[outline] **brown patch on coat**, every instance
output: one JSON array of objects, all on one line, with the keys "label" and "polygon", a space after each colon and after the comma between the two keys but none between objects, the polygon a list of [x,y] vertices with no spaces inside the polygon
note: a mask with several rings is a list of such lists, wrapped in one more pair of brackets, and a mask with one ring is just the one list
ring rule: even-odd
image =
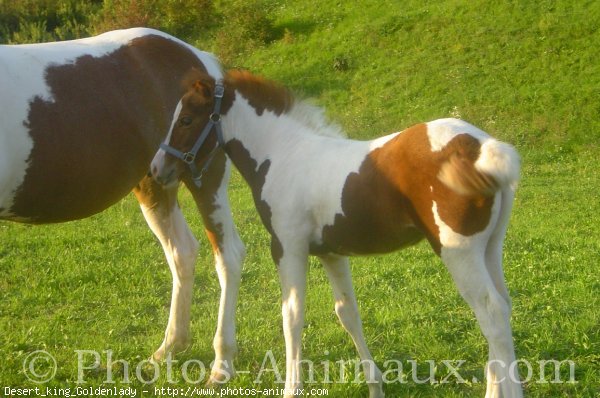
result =
[{"label": "brown patch on coat", "polygon": [[273,111],[277,116],[290,110],[294,102],[294,98],[289,90],[283,86],[275,82],[264,79],[264,78],[243,70],[233,70],[228,72],[225,81],[226,85],[231,85],[243,96],[256,111],[257,115],[262,115],[264,110]]},{"label": "brown patch on coat", "polygon": [[451,157],[457,157],[462,162],[474,163],[479,155],[479,141],[466,134],[458,135],[439,152],[432,152],[427,134],[427,125],[419,124],[406,130],[367,156],[357,173],[351,173],[346,180],[342,195],[342,208],[345,215],[337,214],[333,225],[324,227],[322,248],[342,254],[363,254],[389,252],[417,242],[425,235],[438,255],[441,250],[439,231],[432,212],[433,202],[437,203],[440,218],[457,233],[469,236],[481,231],[488,225],[494,197],[479,193],[467,196],[454,191],[437,178],[441,168]]},{"label": "brown patch on coat", "polygon": [[457,154],[452,154],[449,159],[441,166],[438,178],[446,185],[458,193],[466,196],[483,195],[488,196],[493,194],[499,189],[499,185],[495,179],[491,176],[481,172],[476,169],[474,164],[471,160]]},{"label": "brown patch on coat", "polygon": [[134,187],[133,191],[139,203],[151,210],[158,210],[167,214],[177,205],[177,197],[157,183],[151,176],[146,176]]},{"label": "brown patch on coat", "polygon": [[348,175],[342,193],[342,206],[343,214],[336,214],[333,225],[324,226],[322,233],[322,245],[311,245],[311,254],[317,254],[331,252],[344,255],[360,254],[387,253],[414,244],[424,238],[423,232],[415,226],[410,216],[411,203],[407,197],[401,192],[384,176],[378,171],[375,160],[368,155],[363,162],[358,172]]},{"label": "brown patch on coat", "polygon": [[[211,216],[219,207],[216,196],[225,174],[227,158],[223,150],[218,149],[210,165],[202,176],[200,189],[196,186],[189,173],[184,175],[183,181],[192,194],[198,209],[202,217],[206,233],[214,252],[221,252],[224,248],[224,234],[222,224],[214,221]],[[213,143],[210,148],[214,147]]]},{"label": "brown patch on coat", "polygon": [[31,102],[26,124],[34,143],[24,182],[18,190],[11,211],[15,215],[36,223],[59,222],[83,218],[103,210],[125,196],[146,173],[150,162],[168,128],[172,113],[180,97],[179,80],[191,66],[203,68],[198,59],[189,49],[163,37],[150,35],[138,38],[106,56],[96,57],[85,55],[68,64],[49,66],[45,78],[53,98],[52,102],[36,96]]},{"label": "brown patch on coat", "polygon": [[[499,187],[494,179],[476,170],[474,165],[480,154],[481,145],[477,139],[467,134],[460,134],[453,138],[439,153],[435,152],[436,161],[432,165],[441,184],[437,183],[434,185],[433,198],[437,204],[438,215],[455,232],[465,236],[471,236],[485,229],[489,223],[495,194]],[[440,176],[447,176],[452,175],[456,178],[452,180],[443,177],[440,181]]]},{"label": "brown patch on coat", "polygon": [[205,228],[205,232],[210,243],[213,251],[213,253],[218,253],[222,252],[223,248],[222,244],[223,240],[222,233],[218,233],[211,230],[207,228]]},{"label": "brown patch on coat", "polygon": [[262,199],[262,191],[268,171],[270,167],[270,160],[266,160],[259,166],[256,161],[251,156],[249,152],[238,139],[232,139],[226,145],[226,150],[231,159],[234,159],[235,165],[250,187],[256,207],[263,223],[271,236],[271,252],[274,262],[278,265],[283,255],[283,247],[272,226],[272,214],[270,205]]},{"label": "brown patch on coat", "polygon": [[[224,86],[225,90],[221,105],[221,114],[226,115],[230,109],[236,97],[236,91],[246,99],[260,117],[266,110],[271,111],[278,115],[288,112],[294,104],[294,97],[288,89],[277,83],[242,70],[232,70],[227,73],[224,79]],[[194,120],[192,125],[188,126],[188,132],[181,130],[173,134],[171,145],[180,150],[189,150],[206,124],[214,106],[215,80],[203,70],[195,68],[191,68],[182,80],[181,84],[185,92],[182,98],[183,107],[179,116],[180,120],[184,117],[191,116]]]}]

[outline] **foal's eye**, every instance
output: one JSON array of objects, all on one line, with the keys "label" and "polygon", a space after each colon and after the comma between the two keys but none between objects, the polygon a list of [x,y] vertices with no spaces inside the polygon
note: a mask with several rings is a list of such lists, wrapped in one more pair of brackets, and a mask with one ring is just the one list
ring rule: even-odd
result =
[{"label": "foal's eye", "polygon": [[185,116],[180,119],[180,124],[183,126],[187,126],[191,125],[192,121],[193,121],[191,117],[189,116]]}]

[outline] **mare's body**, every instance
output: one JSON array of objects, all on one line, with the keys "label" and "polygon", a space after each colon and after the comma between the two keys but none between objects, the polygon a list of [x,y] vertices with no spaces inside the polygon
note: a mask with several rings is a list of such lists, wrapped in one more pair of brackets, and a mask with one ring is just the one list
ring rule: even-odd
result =
[{"label": "mare's body", "polygon": [[[90,38],[63,42],[8,46],[0,46],[0,219],[36,224],[51,223],[80,219],[104,210],[133,190],[149,225],[162,244],[173,275],[173,291],[169,321],[163,342],[153,357],[162,359],[167,351],[184,349],[188,344],[193,275],[198,243],[183,218],[176,199],[177,186],[164,189],[147,176],[150,162],[165,134],[181,93],[179,82],[188,68],[195,67],[216,78],[222,74],[220,65],[214,57],[162,32],[148,29],[131,29],[111,32]],[[226,189],[230,165],[221,151],[205,174],[200,189],[183,177],[192,193],[205,222],[206,230],[213,245],[219,274],[226,263],[228,269],[239,269],[243,254],[243,248],[231,220]],[[235,351],[235,342],[219,328],[214,340],[218,360],[225,360],[224,365],[216,364],[213,370],[231,372],[226,362],[228,351]],[[234,304],[222,301],[221,318],[229,313],[222,308],[232,308]]]}]

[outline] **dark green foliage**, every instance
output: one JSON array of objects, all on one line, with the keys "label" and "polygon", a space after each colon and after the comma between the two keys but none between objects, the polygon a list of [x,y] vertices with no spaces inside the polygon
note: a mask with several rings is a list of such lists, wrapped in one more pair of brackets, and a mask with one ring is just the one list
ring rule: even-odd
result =
[{"label": "dark green foliage", "polygon": [[221,8],[221,26],[216,33],[215,38],[215,49],[224,64],[229,65],[234,64],[244,57],[244,55],[275,39],[279,34],[273,26],[273,18],[269,13],[269,8],[264,0],[234,0],[229,2]]},{"label": "dark green foliage", "polygon": [[95,34],[111,30],[143,26],[154,28],[165,31],[184,40],[190,41],[204,34],[208,29],[216,24],[215,12],[212,0],[104,0],[102,8],[94,19],[93,27]]},{"label": "dark green foliage", "polygon": [[31,43],[58,40],[67,40],[89,35],[89,16],[94,14],[101,9],[102,1],[56,0],[0,0],[0,43]]},{"label": "dark green foliage", "polygon": [[269,14],[269,8],[263,0],[244,1],[240,0],[215,5],[214,0],[105,0],[101,1],[61,0],[24,0],[19,2],[0,0],[0,43],[17,44],[65,40],[88,36],[112,30],[143,26],[162,30],[191,43],[202,41],[214,42],[225,62],[230,61],[241,54],[271,41],[278,35]]}]

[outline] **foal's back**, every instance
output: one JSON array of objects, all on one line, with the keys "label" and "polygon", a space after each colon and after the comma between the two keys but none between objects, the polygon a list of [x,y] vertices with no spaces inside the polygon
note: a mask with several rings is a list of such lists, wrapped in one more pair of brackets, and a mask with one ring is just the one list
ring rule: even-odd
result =
[{"label": "foal's back", "polygon": [[338,254],[369,254],[390,252],[427,238],[438,255],[445,240],[440,235],[440,229],[447,226],[458,235],[466,237],[493,230],[498,214],[503,189],[509,189],[518,179],[519,159],[513,148],[496,140],[470,124],[456,119],[443,119],[414,126],[404,131],[369,142],[349,145],[331,145],[339,149],[335,155],[306,166],[320,169],[310,180],[314,187],[302,189],[312,193],[313,231],[311,246],[313,254],[332,252]]}]

